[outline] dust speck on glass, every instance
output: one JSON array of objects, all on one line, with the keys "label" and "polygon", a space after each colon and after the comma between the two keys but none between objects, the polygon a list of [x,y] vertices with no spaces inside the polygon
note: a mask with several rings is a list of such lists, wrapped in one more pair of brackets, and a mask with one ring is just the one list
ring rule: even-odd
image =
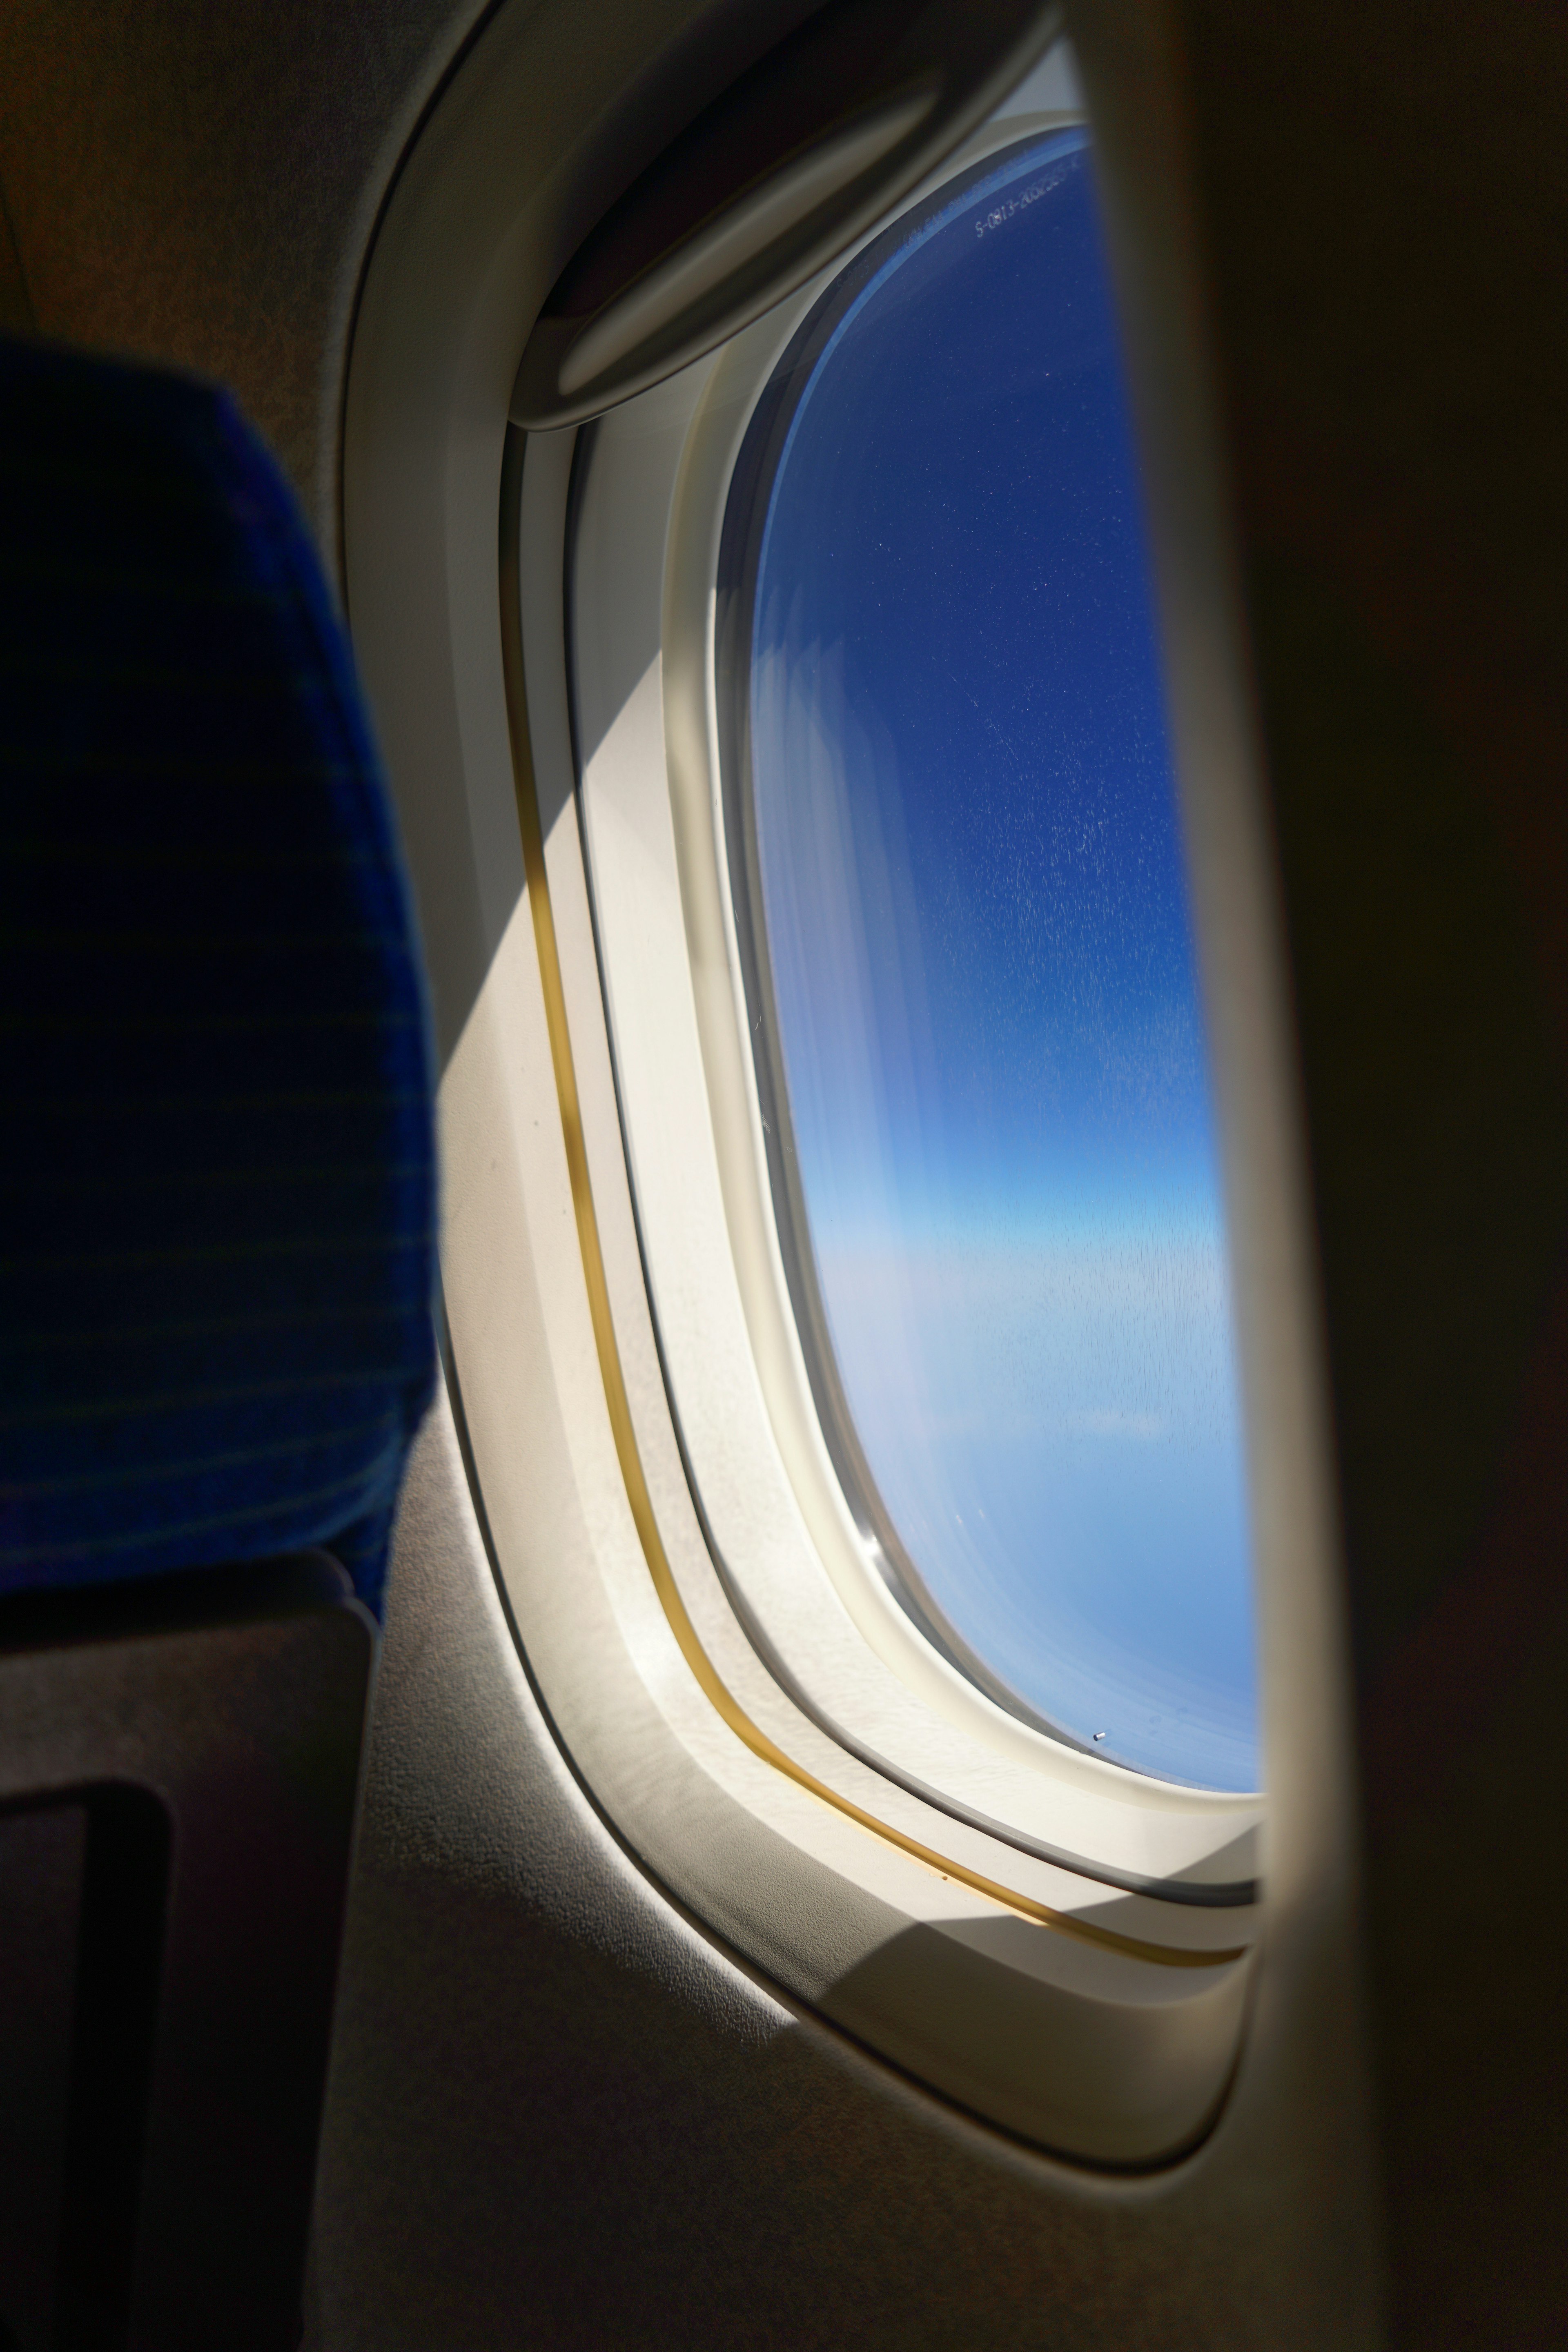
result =
[{"label": "dust speck on glass", "polygon": [[727,511],[720,583],[729,614],[732,835],[740,835],[774,1146],[774,1181],[819,1388],[851,1433],[847,1481],[937,1635],[1001,1691],[1100,1756],[1180,1781],[1237,1790],[1258,1783],[1249,1541],[1226,1244],[1205,1045],[1135,459],[1086,132],[1031,139],[973,168],[859,255],[803,322],[750,425]]}]

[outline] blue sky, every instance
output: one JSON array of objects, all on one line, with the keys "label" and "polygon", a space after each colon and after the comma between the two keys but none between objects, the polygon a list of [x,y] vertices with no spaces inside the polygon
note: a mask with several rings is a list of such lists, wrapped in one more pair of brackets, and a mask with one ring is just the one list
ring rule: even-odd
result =
[{"label": "blue sky", "polygon": [[1045,1714],[1140,1768],[1223,1788],[1257,1785],[1255,1669],[1237,1391],[1211,1102],[1134,459],[1085,138],[1069,132],[1005,161],[919,226],[875,253],[799,399],[773,486],[758,566],[752,683],[752,755],[766,927],[790,1106],[824,1297],[844,1383],[873,1473],[912,1558],[963,1636]]}]

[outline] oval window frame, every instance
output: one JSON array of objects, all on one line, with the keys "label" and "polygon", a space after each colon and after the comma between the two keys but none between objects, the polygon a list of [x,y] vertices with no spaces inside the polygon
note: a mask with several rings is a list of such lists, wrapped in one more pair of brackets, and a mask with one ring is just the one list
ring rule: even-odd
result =
[{"label": "oval window frame", "polygon": [[[1132,1959],[1146,1993],[1173,1969],[1188,1985],[1130,2005],[1163,2018],[1200,2066],[1210,2116],[1238,2048],[1258,1889],[1222,1859],[1254,1845],[1259,1802],[1161,1783],[1072,1749],[1004,1714],[922,1639],[858,1555],[812,1590],[804,1547],[775,1582],[809,1602],[784,1634],[715,1537],[712,1464],[695,1461],[691,1413],[668,1408],[675,1385],[668,1307],[655,1317],[663,1253],[649,1213],[650,1167],[668,1178],[670,1155],[648,1139],[680,1107],[687,1145],[710,1121],[731,1180],[704,1255],[721,1262],[725,1231],[751,1261],[749,1339],[762,1323],[795,1434],[814,1454],[815,1506],[835,1514],[841,1546],[847,1517],[818,1437],[771,1223],[757,1098],[743,1067],[744,999],[732,942],[716,962],[702,946],[724,922],[725,857],[713,828],[712,729],[714,572],[728,476],[750,408],[800,312],[794,303],[735,340],[726,353],[615,410],[569,451],[567,435],[539,436],[517,457],[522,675],[530,765],[540,814],[534,857],[561,974],[557,1066],[566,1066],[584,1138],[576,1193],[597,1203],[584,1248],[602,1258],[605,1301],[597,1343],[613,1404],[640,1537],[676,1646],[712,1706],[752,1754],[952,1886],[1089,1937],[1107,1967]],[[1012,1967],[988,1984],[972,1916],[948,1940],[965,1947],[973,1980],[961,1995],[949,1969],[921,1963],[921,2058],[889,2020],[852,2029],[967,2104],[1063,2152],[1127,2163],[1171,2157],[1119,2122],[1114,2154],[1100,2127],[1046,2121],[1043,2081],[977,2091],[965,2050],[1006,2007]],[[689,1853],[629,1801],[600,1717],[568,1733],[568,1746],[612,1814],[668,1881],[686,1893]],[[629,650],[605,711],[585,710],[579,643],[574,712],[568,713],[552,547],[568,574],[567,601],[602,640],[621,614]],[[702,994],[702,966],[725,1100],[715,1105],[711,1060],[678,1086],[668,1043],[681,987]],[[596,518],[595,466],[581,459],[595,445],[630,454],[632,472],[606,493],[613,581],[584,559]],[[889,1658],[908,1705],[902,1764],[849,1726],[888,1720]],[[941,1729],[958,1761],[939,1786],[907,1766],[910,1731],[922,1753]],[[832,1645],[849,1677],[848,1702],[826,1707],[805,1682]],[[672,1454],[688,1478],[701,1524],[671,1534]],[[604,1040],[606,1064],[589,1086],[577,1077],[578,1039]],[[552,1707],[552,1643],[519,1622]],[[734,1908],[708,1887],[692,1907],[733,1933]],[[669,861],[655,892],[647,853],[662,814]],[[773,1938],[751,1916],[735,1940],[755,1958]],[[663,1527],[653,1492],[641,1458],[663,1455]],[[1110,1983],[1091,1992],[1079,1963],[1074,1990],[1097,2016]],[[1009,1820],[1021,1784],[1034,1794],[1034,1824]],[[1202,2021],[1214,1995],[1226,2020],[1216,2035]],[[738,1410],[731,1389],[723,1405],[731,1453]],[[840,1986],[807,1996],[837,2015]],[[1163,2067],[1146,2049],[1137,2063],[1151,2084]],[[1063,1816],[1095,1825],[1067,1843]],[[626,612],[640,570],[642,614]],[[639,667],[652,626],[658,658]],[[801,1991],[799,1965],[778,1972]],[[657,562],[633,555],[660,541]],[[1037,1990],[1043,2029],[1052,2000]]]},{"label": "oval window frame", "polygon": [[[561,824],[559,745],[570,768],[560,589],[566,477],[542,463],[523,482],[521,548],[515,496],[503,499],[500,632],[481,553],[492,549],[507,392],[529,320],[547,290],[580,158],[518,155],[516,117],[550,63],[550,42],[504,12],[441,99],[439,140],[421,135],[380,225],[353,333],[344,431],[344,562],[356,643],[383,727],[447,1020],[441,1107],[448,1203],[443,1245],[449,1392],[464,1439],[472,1495],[524,1658],[573,1768],[647,1870],[773,1982],[950,2096],[1037,2143],[1111,2167],[1166,2162],[1203,2135],[1185,2078],[1186,2137],[1173,2137],[1144,2052],[1103,2044],[1087,2075],[1064,2053],[1088,2020],[1163,2011],[1167,2049],[1204,2055],[1217,2110],[1240,2038],[1246,1981],[1225,1999],[1224,2063],[1180,1969],[1148,2000],[1124,1978],[1081,1976],[1084,1951],[1119,1956],[1097,1936],[1031,1937],[1029,1964],[983,1945],[919,1874],[900,1873],[874,1838],[841,1843],[809,1805],[792,1819],[777,1772],[746,1773],[657,1612],[608,1408],[584,1258],[563,1246],[585,1174],[605,1234],[620,1345],[646,1308],[619,1129],[577,827]],[[1268,1907],[1289,1949],[1302,1887],[1337,1901],[1339,1757],[1331,1492],[1321,1450],[1321,1380],[1300,1213],[1300,1151],[1278,1076],[1288,1066],[1279,961],[1255,814],[1217,893],[1235,915],[1258,1012],[1235,1058],[1264,1079],[1251,1156],[1274,1179],[1253,1228],[1280,1233],[1284,1252],[1259,1272],[1267,1390],[1275,1405],[1268,1495],[1288,1511],[1270,1540],[1273,1738],[1283,1738],[1289,1805],[1285,1908]],[[1256,791],[1222,595],[1221,660],[1199,665],[1226,755],[1223,798],[1247,806]],[[563,950],[553,972],[579,1080],[583,1155],[574,1162],[551,1060],[550,929]],[[1016,1978],[1037,1980],[1035,2026],[987,2048],[986,2004]],[[525,899],[517,830],[519,782],[551,819],[540,843],[545,899]],[[526,686],[504,615],[543,589],[544,635],[531,630]],[[911,1973],[904,1931],[934,1927],[938,1944]],[[509,757],[502,660],[518,672]],[[852,1958],[889,1955],[878,1992]],[[942,1965],[967,1947],[963,1984],[944,1983]],[[626,64],[609,54],[595,68],[608,90]],[[441,460],[407,470],[416,446]]]}]

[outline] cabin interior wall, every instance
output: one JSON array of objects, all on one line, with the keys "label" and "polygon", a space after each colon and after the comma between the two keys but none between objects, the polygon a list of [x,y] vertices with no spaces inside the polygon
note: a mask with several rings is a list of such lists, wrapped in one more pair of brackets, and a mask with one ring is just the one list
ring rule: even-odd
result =
[{"label": "cabin interior wall", "polygon": [[1568,311],[1553,290],[1568,240],[1568,22],[1560,11],[1405,0],[1258,10],[1241,0],[1182,0],[1191,108],[1252,635],[1296,986],[1341,1467],[1362,1748],[1368,1944],[1397,2343],[1431,2347],[1560,2342],[1568,2283],[1555,2185],[1568,2111],[1568,2032],[1555,1991],[1568,1856],[1553,1828],[1568,1801],[1563,1693],[1568,1668]]},{"label": "cabin interior wall", "polygon": [[331,574],[337,575],[341,411],[353,306],[366,248],[397,162],[442,77],[488,10],[486,0],[168,0],[150,8],[133,0],[18,0],[0,14],[0,186],[38,331],[128,357],[193,368],[231,384],[284,464],[318,530]]}]

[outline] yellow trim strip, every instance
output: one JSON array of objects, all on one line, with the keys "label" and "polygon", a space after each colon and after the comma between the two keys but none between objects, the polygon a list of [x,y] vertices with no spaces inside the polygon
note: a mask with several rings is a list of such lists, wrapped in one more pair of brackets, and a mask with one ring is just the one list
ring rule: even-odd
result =
[{"label": "yellow trim strip", "polygon": [[663,1546],[637,1446],[614,1325],[593,1197],[532,771],[522,665],[519,568],[521,433],[510,426],[502,489],[501,550],[501,624],[517,809],[580,1249],[608,1412],[627,1497],[654,1587],[676,1641],[702,1692],[728,1727],[750,1751],[830,1808],[935,1872],[1026,1918],[1086,1943],[1146,1962],[1174,1968],[1214,1968],[1242,1958],[1247,1947],[1201,1952],[1158,1946],[1062,1914],[941,1854],[861,1808],[799,1765],[750,1718],[722,1682],[690,1621]]}]

